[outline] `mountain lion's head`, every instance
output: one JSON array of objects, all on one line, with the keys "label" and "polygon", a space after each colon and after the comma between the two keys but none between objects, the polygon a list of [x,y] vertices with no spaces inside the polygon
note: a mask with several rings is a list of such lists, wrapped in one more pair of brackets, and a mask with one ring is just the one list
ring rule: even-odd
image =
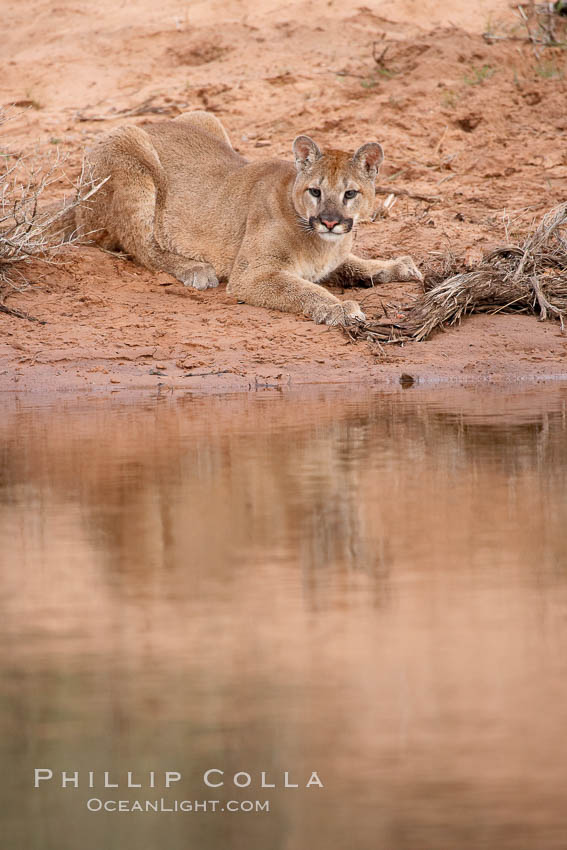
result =
[{"label": "mountain lion's head", "polygon": [[298,172],[293,190],[293,202],[302,227],[318,234],[321,238],[335,241],[350,232],[359,219],[368,218],[372,213],[375,197],[374,182],[383,158],[382,146],[375,142],[365,144],[358,149],[354,155],[335,150],[322,151],[310,137],[302,134],[293,141],[293,151]]}]

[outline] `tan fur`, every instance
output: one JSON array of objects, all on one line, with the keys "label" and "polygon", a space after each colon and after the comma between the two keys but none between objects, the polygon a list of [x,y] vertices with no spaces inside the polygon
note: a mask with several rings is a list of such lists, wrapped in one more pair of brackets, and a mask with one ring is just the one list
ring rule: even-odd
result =
[{"label": "tan fur", "polygon": [[[302,135],[294,141],[295,164],[278,160],[250,163],[233,150],[226,131],[214,115],[204,112],[191,112],[169,121],[145,127],[129,126],[114,130],[100,141],[88,156],[96,178],[111,178],[77,214],[77,225],[103,247],[125,250],[146,267],[169,272],[185,284],[201,289],[218,285],[219,278],[228,280],[228,292],[248,304],[304,314],[321,323],[344,324],[347,320],[364,318],[356,301],[341,301],[318,283],[327,279],[362,286],[393,279],[408,280],[422,277],[409,257],[389,261],[365,260],[351,254],[355,222],[370,215],[374,201],[374,179],[383,154],[378,144],[364,145],[354,156],[340,151],[321,152],[312,140]],[[358,194],[350,201],[343,194],[350,189]]]}]

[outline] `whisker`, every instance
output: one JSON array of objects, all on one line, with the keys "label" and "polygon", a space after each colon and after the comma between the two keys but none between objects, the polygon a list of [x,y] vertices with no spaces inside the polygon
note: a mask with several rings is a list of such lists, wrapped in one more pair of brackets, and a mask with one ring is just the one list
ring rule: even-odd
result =
[{"label": "whisker", "polygon": [[313,233],[315,232],[309,221],[296,213],[296,220],[299,228],[305,232],[309,233]]}]

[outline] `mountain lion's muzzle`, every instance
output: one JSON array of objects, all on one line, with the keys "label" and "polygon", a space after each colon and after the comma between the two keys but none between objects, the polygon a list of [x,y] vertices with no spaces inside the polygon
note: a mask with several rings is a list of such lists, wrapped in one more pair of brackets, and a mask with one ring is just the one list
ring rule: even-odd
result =
[{"label": "mountain lion's muzzle", "polygon": [[321,234],[325,234],[342,235],[350,232],[353,226],[353,219],[341,217],[335,214],[329,214],[323,213],[319,216],[310,216],[309,223],[312,229]]}]

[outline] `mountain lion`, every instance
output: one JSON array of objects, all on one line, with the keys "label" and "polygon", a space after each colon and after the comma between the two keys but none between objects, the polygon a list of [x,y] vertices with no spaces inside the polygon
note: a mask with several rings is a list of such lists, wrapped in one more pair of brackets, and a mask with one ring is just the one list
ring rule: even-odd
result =
[{"label": "mountain lion", "polygon": [[168,272],[186,285],[201,289],[217,286],[220,278],[228,280],[228,292],[247,304],[303,314],[317,322],[335,325],[365,318],[358,304],[352,300],[341,301],[318,283],[371,286],[374,282],[420,280],[422,276],[409,256],[387,261],[363,259],[351,253],[356,222],[370,216],[375,199],[374,181],[384,154],[378,142],[363,144],[354,155],[335,150],[321,151],[312,139],[302,134],[293,141],[294,164],[279,160],[249,163],[233,149],[221,122],[211,113],[197,111],[145,127],[127,126],[112,131],[100,140],[88,156],[95,178],[111,177],[86,205],[75,208],[73,225],[103,247],[113,250],[122,249],[147,268]]}]

